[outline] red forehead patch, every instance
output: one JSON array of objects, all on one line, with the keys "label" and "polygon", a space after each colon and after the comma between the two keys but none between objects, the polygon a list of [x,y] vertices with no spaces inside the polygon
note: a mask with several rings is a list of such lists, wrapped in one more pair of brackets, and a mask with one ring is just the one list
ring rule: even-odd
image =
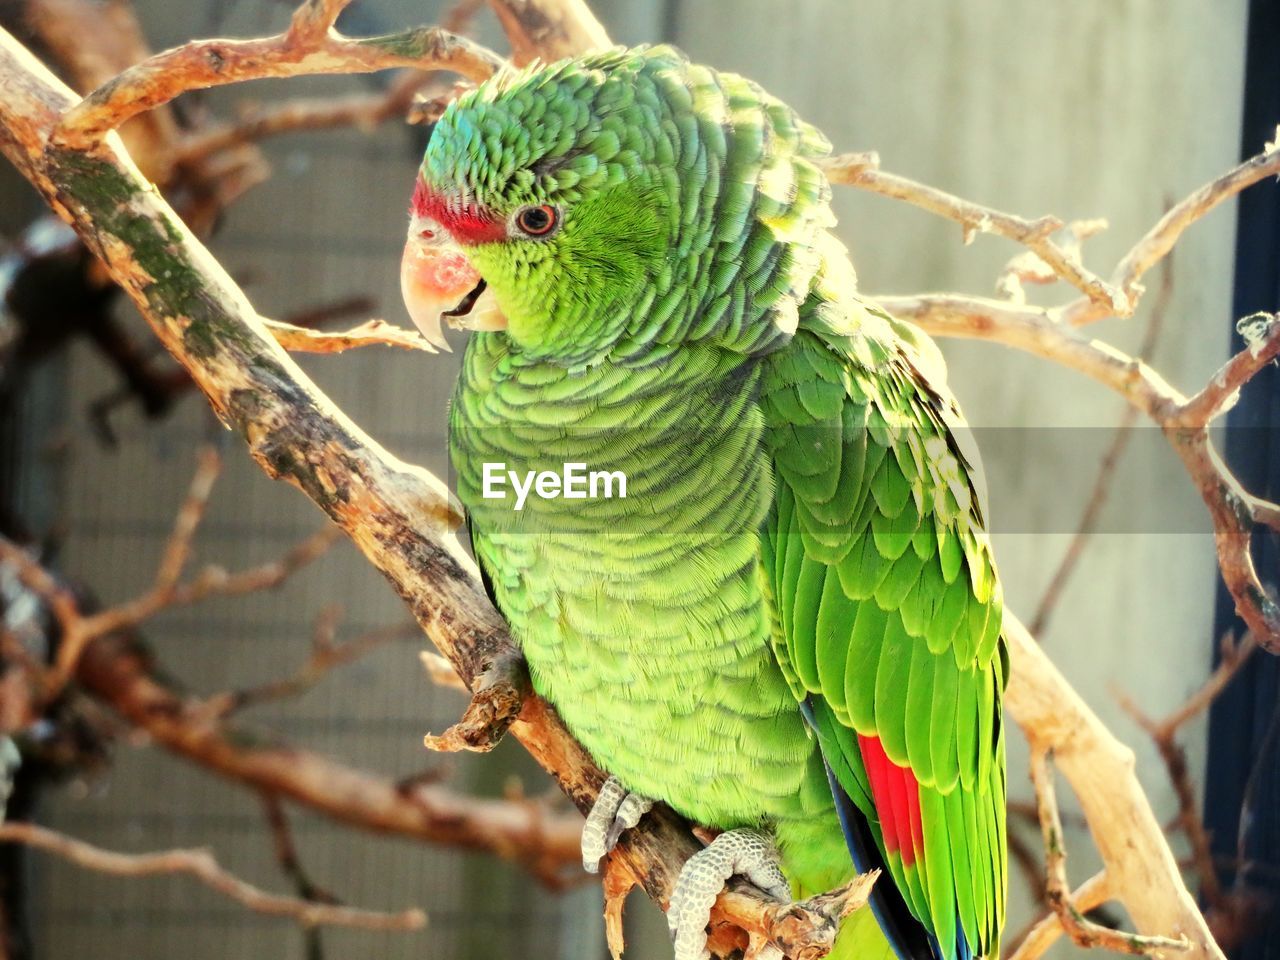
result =
[{"label": "red forehead patch", "polygon": [[497,242],[507,239],[506,224],[486,209],[476,204],[465,204],[455,197],[450,197],[432,190],[420,177],[416,183],[411,205],[411,214],[432,220],[439,224],[458,242],[464,244],[475,244]]}]

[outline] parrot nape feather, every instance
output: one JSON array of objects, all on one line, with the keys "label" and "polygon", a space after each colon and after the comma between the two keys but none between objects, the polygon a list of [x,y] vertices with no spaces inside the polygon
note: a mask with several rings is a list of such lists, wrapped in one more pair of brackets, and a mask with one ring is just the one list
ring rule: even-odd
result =
[{"label": "parrot nape feather", "polygon": [[825,137],[749,80],[694,64],[668,46],[611,51],[501,74],[451,103],[434,128],[416,183],[400,281],[411,316],[430,341],[444,348],[443,321],[471,331],[449,413],[451,456],[484,582],[524,653],[534,685],[610,777],[587,821],[582,852],[590,870],[657,800],[722,833],[683,869],[667,912],[678,960],[701,960],[710,904],[729,875],[739,874],[781,899],[834,889],[859,870],[882,869],[869,906],[843,921],[832,957],[958,960],[997,956],[1006,900],[1005,763],[1001,702],[1009,666],[1001,632],[1002,594],[986,532],[981,475],[937,349],[925,335],[860,298],[848,254],[832,232]]}]

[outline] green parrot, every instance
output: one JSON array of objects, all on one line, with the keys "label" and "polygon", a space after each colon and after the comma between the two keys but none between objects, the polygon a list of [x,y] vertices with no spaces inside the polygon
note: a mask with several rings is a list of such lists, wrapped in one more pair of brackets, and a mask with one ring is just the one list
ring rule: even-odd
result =
[{"label": "green parrot", "polygon": [[442,321],[471,331],[449,413],[451,455],[479,566],[527,661],[533,685],[610,777],[583,831],[583,860],[590,871],[657,800],[720,834],[684,866],[667,912],[678,960],[701,960],[711,904],[732,874],[783,900],[824,892],[873,867],[883,870],[869,906],[843,921],[832,957],[962,960],[997,956],[1006,900],[1005,759],[1000,706],[1009,666],[1001,629],[1002,596],[984,523],[980,477],[937,349],[927,337],[859,297],[848,253],[833,234],[823,135],[751,81],[691,63],[675,49],[661,46],[613,51],[502,74],[453,101],[433,129],[415,188],[400,283],[412,318],[430,341],[443,347]]}]

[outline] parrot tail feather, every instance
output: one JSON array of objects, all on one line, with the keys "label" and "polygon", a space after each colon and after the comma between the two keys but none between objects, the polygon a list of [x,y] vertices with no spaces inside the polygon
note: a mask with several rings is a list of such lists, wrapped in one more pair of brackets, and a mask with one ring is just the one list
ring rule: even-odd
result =
[{"label": "parrot tail feather", "polygon": [[[844,837],[855,867],[860,873],[879,868],[882,876],[872,889],[869,906],[898,960],[937,960],[945,956],[937,941],[911,913],[892,879],[865,818],[839,783],[831,767],[824,759],[824,765]],[[958,957],[957,960],[971,960],[971,957]]]}]

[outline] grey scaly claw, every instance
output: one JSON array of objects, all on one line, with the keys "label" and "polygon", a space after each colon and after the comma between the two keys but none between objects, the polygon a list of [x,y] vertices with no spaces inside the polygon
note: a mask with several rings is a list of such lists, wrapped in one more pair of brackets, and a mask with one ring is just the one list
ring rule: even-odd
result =
[{"label": "grey scaly claw", "polygon": [[617,778],[610,776],[601,789],[594,805],[587,817],[582,833],[581,846],[584,869],[590,873],[598,872],[600,860],[616,846],[622,833],[638,824],[640,820],[654,805],[654,801],[641,795],[629,792]]},{"label": "grey scaly claw", "polygon": [[787,904],[792,900],[790,886],[781,870],[777,851],[772,841],[763,834],[747,830],[735,830],[721,834],[708,846],[691,857],[682,869],[669,903],[667,919],[675,950],[675,960],[708,960],[707,931],[712,906],[731,876],[740,875],[769,895]]}]

